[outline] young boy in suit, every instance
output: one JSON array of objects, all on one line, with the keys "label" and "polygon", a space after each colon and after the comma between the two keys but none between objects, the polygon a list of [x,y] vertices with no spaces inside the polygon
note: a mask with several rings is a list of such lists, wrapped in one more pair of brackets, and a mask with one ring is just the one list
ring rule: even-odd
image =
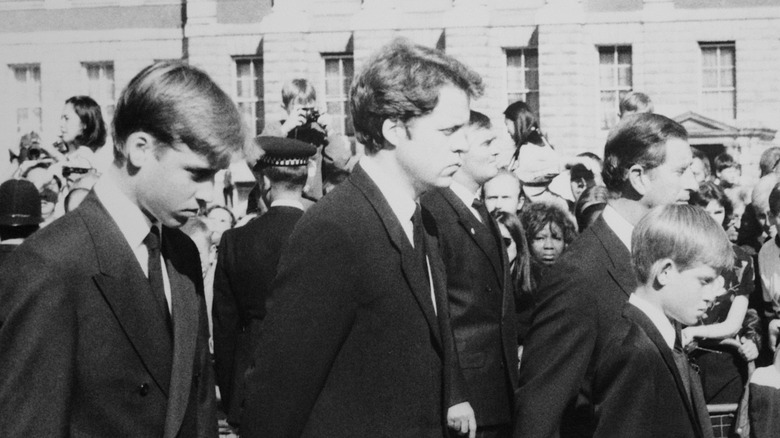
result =
[{"label": "young boy in suit", "polygon": [[595,402],[594,417],[594,437],[657,437],[661,436],[700,437],[711,435],[711,427],[698,376],[682,351],[678,324],[692,325],[698,321],[722,286],[720,273],[730,268],[734,256],[728,238],[720,225],[710,218],[704,210],[693,206],[676,204],[654,209],[638,223],[632,235],[632,262],[638,285],[609,334],[604,355],[596,369],[593,389]]}]

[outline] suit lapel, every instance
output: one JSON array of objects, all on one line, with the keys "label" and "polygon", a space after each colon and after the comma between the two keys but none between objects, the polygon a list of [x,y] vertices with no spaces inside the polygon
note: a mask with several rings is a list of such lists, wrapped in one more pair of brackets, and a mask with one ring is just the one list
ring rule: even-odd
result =
[{"label": "suit lapel", "polygon": [[165,437],[174,437],[178,434],[189,400],[190,392],[192,385],[192,375],[197,339],[199,331],[199,297],[192,279],[187,276],[186,272],[192,270],[192,266],[185,266],[184,258],[177,252],[183,249],[172,240],[172,229],[163,228],[162,250],[169,279],[171,292],[174,347],[173,352],[173,367],[171,377],[171,388],[165,427]]},{"label": "suit lapel", "polygon": [[171,371],[172,346],[165,321],[161,320],[154,301],[149,283],[125,238],[93,192],[91,192],[78,211],[91,235],[101,272],[93,277],[94,281],[144,365],[161,391],[167,395],[169,390]]},{"label": "suit lapel", "polygon": [[[387,232],[391,242],[401,256],[401,269],[405,279],[420,307],[437,343],[441,347],[441,338],[439,324],[433,305],[427,278],[421,264],[417,263],[417,256],[397,217],[376,185],[358,164],[350,177],[350,181],[361,191],[377,213]],[[439,294],[438,287],[443,287],[434,280],[434,291]],[[434,259],[429,252],[429,259]],[[433,246],[428,245],[429,251]]]},{"label": "suit lapel", "polygon": [[628,297],[632,294],[636,286],[636,281],[630,263],[631,255],[629,250],[606,223],[602,216],[595,223],[588,228],[589,231],[593,232],[602,245],[611,263],[606,267],[610,275]]},{"label": "suit lapel", "polygon": [[696,413],[686,390],[672,352],[661,334],[650,319],[640,310],[627,302],[622,315],[640,326],[654,344],[660,353],[666,365],[673,377],[680,396],[683,400],[692,424],[697,425],[696,430],[700,436],[701,427]]},{"label": "suit lapel", "polygon": [[455,193],[449,188],[440,190],[440,192],[449,205],[453,208],[458,218],[460,225],[490,261],[492,267],[497,278],[502,279],[503,273],[499,251],[491,223],[484,224],[478,220],[471,211]]}]

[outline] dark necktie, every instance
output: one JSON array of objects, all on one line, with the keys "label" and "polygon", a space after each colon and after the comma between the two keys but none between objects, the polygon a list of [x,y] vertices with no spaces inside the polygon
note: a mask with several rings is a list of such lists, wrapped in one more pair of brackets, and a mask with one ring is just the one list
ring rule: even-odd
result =
[{"label": "dark necktie", "polygon": [[489,214],[482,200],[478,198],[475,198],[472,203],[472,206],[479,214],[483,224],[488,225],[490,223],[489,218]]},{"label": "dark necktie", "polygon": [[412,217],[414,250],[416,255],[418,266],[421,266],[426,280],[426,285],[430,287],[428,274],[427,257],[425,246],[424,234],[424,230],[422,222],[421,208],[419,204],[417,204],[415,211]]},{"label": "dark necktie", "polygon": [[169,331],[171,328],[170,314],[164,288],[161,260],[160,239],[160,231],[158,227],[152,226],[150,231],[147,235],[143,242],[146,246],[148,251],[148,274],[151,292],[160,313],[165,319],[168,325]]},{"label": "dark necktie", "polygon": [[676,334],[673,351],[674,360],[682,380],[689,402],[692,401],[691,394],[691,367],[687,355],[683,349],[681,343],[679,328],[675,323],[676,329]]}]

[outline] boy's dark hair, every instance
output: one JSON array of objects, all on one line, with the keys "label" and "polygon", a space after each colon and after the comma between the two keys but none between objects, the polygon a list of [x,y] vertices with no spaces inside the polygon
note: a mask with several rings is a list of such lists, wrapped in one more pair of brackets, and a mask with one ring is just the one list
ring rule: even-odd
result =
[{"label": "boy's dark hair", "polygon": [[760,176],[763,176],[769,173],[776,171],[778,164],[780,164],[780,147],[770,147],[765,150],[761,155],[759,163],[760,171]]},{"label": "boy's dark hair", "polygon": [[701,265],[709,266],[721,273],[732,268],[735,255],[731,244],[721,224],[717,224],[703,208],[685,204],[672,204],[654,208],[638,222],[632,234],[632,263],[635,274],[640,284],[645,284],[651,279],[653,266],[657,261],[668,258],[674,262],[678,270],[683,271]]},{"label": "boy's dark hair", "polygon": [[68,98],[65,103],[72,105],[81,122],[84,126],[82,133],[77,136],[75,140],[76,144],[82,146],[86,146],[94,151],[105,145],[106,137],[107,133],[100,106],[91,97],[81,95]]},{"label": "boy's dark hair", "polygon": [[125,163],[125,142],[130,135],[137,132],[144,132],[156,138],[159,147],[173,147],[182,143],[194,152],[205,157],[213,165],[223,168],[229,164],[233,154],[245,148],[246,138],[244,124],[236,106],[228,95],[203,71],[177,61],[162,61],[146,67],[131,80],[118,99],[113,120],[114,158],[117,163]]},{"label": "boy's dark hair", "polygon": [[662,115],[650,113],[639,113],[629,115],[620,120],[610,133],[605,146],[603,171],[602,175],[605,186],[613,193],[622,193],[627,189],[629,170],[633,165],[639,165],[646,170],[654,169],[664,163],[666,156],[666,144],[669,139],[676,138],[687,142],[688,136],[686,129],[680,124]]},{"label": "boy's dark hair", "polygon": [[730,154],[724,152],[716,156],[714,160],[714,164],[716,172],[720,172],[728,168],[734,167],[739,168],[740,166]]},{"label": "boy's dark hair", "polygon": [[357,140],[364,145],[368,154],[373,154],[386,147],[386,141],[382,133],[384,120],[393,120],[404,122],[431,113],[438,103],[440,90],[443,86],[450,84],[462,90],[471,98],[482,96],[483,84],[479,75],[454,58],[438,50],[414,44],[400,37],[384,47],[368,61],[365,67],[354,79],[350,95],[350,110],[352,115]]}]

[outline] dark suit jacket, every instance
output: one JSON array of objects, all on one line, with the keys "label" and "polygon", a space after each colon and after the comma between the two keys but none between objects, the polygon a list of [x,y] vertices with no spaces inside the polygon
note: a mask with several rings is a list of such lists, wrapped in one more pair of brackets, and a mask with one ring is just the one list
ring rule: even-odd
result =
[{"label": "dark suit jacket", "polygon": [[653,438],[661,437],[698,438],[705,436],[697,418],[702,415],[706,417],[706,426],[711,428],[700,386],[697,393],[701,409],[697,412],[686,391],[671,350],[654,324],[641,310],[627,303],[623,309],[622,318],[618,319],[606,337],[605,348],[597,364],[593,381],[594,418],[595,430],[593,436],[600,438],[612,437]]},{"label": "dark suit jacket", "polygon": [[0,268],[0,429],[0,436],[43,436],[50,437],[109,436],[190,437],[217,436],[214,385],[207,344],[208,330],[199,259],[196,247],[189,238],[178,230],[163,228],[162,247],[172,292],[172,334],[156,306],[149,283],[125,239],[96,196],[92,192],[79,208],[29,237]]},{"label": "dark suit jacket", "polygon": [[423,268],[398,220],[378,188],[358,165],[348,180],[310,209],[298,223],[281,258],[273,293],[278,299],[262,325],[262,333],[257,348],[256,368],[248,375],[247,400],[241,423],[243,437],[443,437],[446,407],[465,401],[447,310],[444,269],[436,251],[435,225],[427,212],[422,213],[438,311],[437,317]]},{"label": "dark suit jacket", "polygon": [[620,317],[623,306],[637,285],[630,263],[630,252],[601,217],[580,235],[566,251],[560,261],[548,271],[537,293],[532,325],[526,337],[520,371],[520,381],[516,399],[518,417],[515,436],[532,438],[592,436],[595,426],[592,422],[594,405],[592,397],[592,378],[606,335],[611,327]]},{"label": "dark suit jacket", "polygon": [[481,223],[453,191],[448,188],[433,191],[423,196],[422,203],[432,214],[439,230],[441,254],[447,271],[447,284],[452,327],[455,338],[460,364],[468,386],[468,399],[475,411],[478,426],[509,424],[513,416],[512,401],[517,383],[517,334],[514,319],[514,299],[506,252],[500,240],[500,232],[492,217],[488,224]]},{"label": "dark suit jacket", "polygon": [[223,234],[218,251],[218,260],[214,283],[214,299],[212,308],[215,367],[217,380],[228,420],[232,424],[237,424],[240,420],[241,404],[243,400],[244,375],[251,363],[250,336],[250,322],[254,319],[261,321],[266,317],[267,305],[271,305],[271,284],[276,275],[279,258],[295,225],[304,213],[301,209],[277,205],[242,227],[227,231]]}]

